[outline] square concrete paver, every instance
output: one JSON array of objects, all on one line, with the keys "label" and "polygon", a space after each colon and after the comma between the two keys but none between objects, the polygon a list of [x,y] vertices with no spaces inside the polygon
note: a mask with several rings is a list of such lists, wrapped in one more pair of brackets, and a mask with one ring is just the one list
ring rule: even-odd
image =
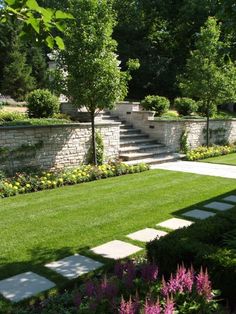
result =
[{"label": "square concrete paver", "polygon": [[141,250],[142,250],[142,248],[122,241],[116,240],[105,243],[106,244],[101,245],[91,249],[92,252],[96,254],[101,255],[106,258],[115,259],[115,260],[124,258],[137,252]]},{"label": "square concrete paver", "polygon": [[225,201],[229,201],[235,203],[236,203],[236,195],[231,195],[223,199]]},{"label": "square concrete paver", "polygon": [[137,240],[143,242],[149,242],[155,239],[166,235],[168,233],[160,230],[158,230],[151,228],[146,228],[141,230],[140,230],[136,232],[129,234],[126,236],[134,240]]},{"label": "square concrete paver", "polygon": [[47,267],[65,277],[68,279],[74,279],[82,275],[91,271],[93,271],[103,266],[103,264],[92,259],[78,254],[75,254],[75,255],[64,258],[64,259],[49,263],[45,265]]},{"label": "square concrete paver", "polygon": [[220,202],[212,202],[203,206],[206,208],[209,208],[214,209],[220,211],[224,211],[230,209],[234,207],[234,205]]},{"label": "square concrete paver", "polygon": [[192,222],[187,220],[176,218],[172,218],[158,224],[156,225],[162,227],[174,230],[178,229],[189,226],[194,223]]},{"label": "square concrete paver", "polygon": [[214,213],[207,211],[196,209],[189,211],[182,214],[184,216],[192,218],[201,219],[201,220],[205,219],[209,217],[215,216],[215,213]]},{"label": "square concrete paver", "polygon": [[56,285],[47,279],[32,272],[26,272],[0,281],[0,293],[7,299],[13,302],[18,302],[25,299],[36,295],[42,292],[52,288]]}]

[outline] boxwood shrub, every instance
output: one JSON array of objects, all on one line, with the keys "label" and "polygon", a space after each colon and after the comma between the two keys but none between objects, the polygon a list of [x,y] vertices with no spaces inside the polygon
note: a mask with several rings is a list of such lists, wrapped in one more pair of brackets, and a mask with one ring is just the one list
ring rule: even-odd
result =
[{"label": "boxwood shrub", "polygon": [[179,97],[174,100],[174,106],[177,111],[180,115],[186,116],[190,116],[193,113],[197,111],[198,107],[197,102],[194,100],[190,98],[185,97],[181,98]]},{"label": "boxwood shrub", "polygon": [[167,112],[170,106],[170,102],[166,97],[154,95],[148,95],[150,96],[146,96],[145,99],[141,101],[141,105],[142,105],[144,109],[154,111],[156,116],[160,116]]},{"label": "boxwood shrub", "polygon": [[166,275],[174,271],[177,264],[183,263],[188,266],[192,265],[196,268],[202,267],[207,267],[214,285],[216,288],[221,290],[223,296],[231,305],[236,306],[235,294],[236,288],[236,252],[235,248],[225,245],[224,236],[230,231],[236,229],[236,212],[234,208],[226,213],[220,213],[215,216],[194,224],[187,228],[180,229],[172,232],[166,236],[147,244],[147,254],[150,261],[157,263],[161,272]]}]

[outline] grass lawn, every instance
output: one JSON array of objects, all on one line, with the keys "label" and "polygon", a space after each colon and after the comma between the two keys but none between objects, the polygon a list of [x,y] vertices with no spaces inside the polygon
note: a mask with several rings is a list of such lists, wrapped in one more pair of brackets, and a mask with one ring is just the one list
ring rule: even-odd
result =
[{"label": "grass lawn", "polygon": [[236,165],[236,153],[231,153],[233,154],[230,154],[222,156],[209,158],[202,160],[201,161],[201,162],[205,162],[221,164],[232,165]]},{"label": "grass lawn", "polygon": [[27,271],[34,271],[45,276],[60,285],[64,284],[66,280],[42,266],[47,262],[59,259],[80,251],[89,255],[87,249],[114,239],[119,239],[129,241],[124,235],[146,227],[154,227],[157,223],[169,218],[173,215],[177,216],[183,211],[192,207],[199,208],[205,203],[234,192],[236,188],[236,180],[161,170],[153,170],[142,173],[118,177],[45,191],[12,197],[0,200],[0,279]]}]

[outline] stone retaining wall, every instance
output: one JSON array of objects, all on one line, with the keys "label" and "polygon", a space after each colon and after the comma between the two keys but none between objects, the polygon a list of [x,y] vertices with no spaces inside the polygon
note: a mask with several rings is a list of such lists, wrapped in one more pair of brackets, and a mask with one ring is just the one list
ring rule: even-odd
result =
[{"label": "stone retaining wall", "polygon": [[[151,137],[159,142],[168,146],[173,151],[178,151],[180,147],[180,142],[182,134],[186,131],[188,135],[188,144],[190,148],[195,148],[206,143],[206,119],[170,120],[158,120],[154,119],[154,112],[148,111],[142,111],[140,105],[130,103],[128,104],[119,104],[111,113],[120,117],[130,123],[136,128],[140,129]],[[210,120],[210,142],[214,144],[232,143],[236,142],[236,119],[227,120],[221,119],[223,120]]]},{"label": "stone retaining wall", "polygon": [[[90,123],[82,123],[80,124],[59,125],[47,126],[34,126],[0,127],[0,152],[4,147],[12,150],[16,149],[25,145],[32,145],[40,143],[42,144],[33,155],[29,153],[19,159],[10,157],[6,160],[1,162],[0,169],[17,169],[29,166],[39,167],[43,169],[50,169],[76,166],[86,161],[87,154],[91,141],[91,127]],[[97,124],[96,128],[101,134],[103,138],[105,159],[108,160],[117,158],[119,154],[120,123],[105,123],[101,124]]]}]

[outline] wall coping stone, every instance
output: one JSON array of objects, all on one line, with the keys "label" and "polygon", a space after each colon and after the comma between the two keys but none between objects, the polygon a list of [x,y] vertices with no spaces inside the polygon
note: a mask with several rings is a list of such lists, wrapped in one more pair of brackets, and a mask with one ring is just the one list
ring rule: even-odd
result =
[{"label": "wall coping stone", "polygon": [[[149,122],[167,123],[178,123],[195,122],[206,122],[206,118],[204,119],[181,119],[177,120],[179,119],[169,120],[170,119],[162,120],[148,119]],[[236,118],[231,118],[229,119],[210,119],[210,122],[217,122],[215,121],[224,122],[232,122],[236,121]]]},{"label": "wall coping stone", "polygon": [[[26,125],[8,126],[0,126],[0,130],[4,130],[21,129],[32,129],[49,128],[58,128],[65,127],[63,128],[70,127],[77,127],[81,128],[91,126],[91,123],[87,122],[83,123],[75,123],[61,124],[43,125]],[[118,126],[122,123],[120,122],[95,122],[95,127],[109,126]]]}]

